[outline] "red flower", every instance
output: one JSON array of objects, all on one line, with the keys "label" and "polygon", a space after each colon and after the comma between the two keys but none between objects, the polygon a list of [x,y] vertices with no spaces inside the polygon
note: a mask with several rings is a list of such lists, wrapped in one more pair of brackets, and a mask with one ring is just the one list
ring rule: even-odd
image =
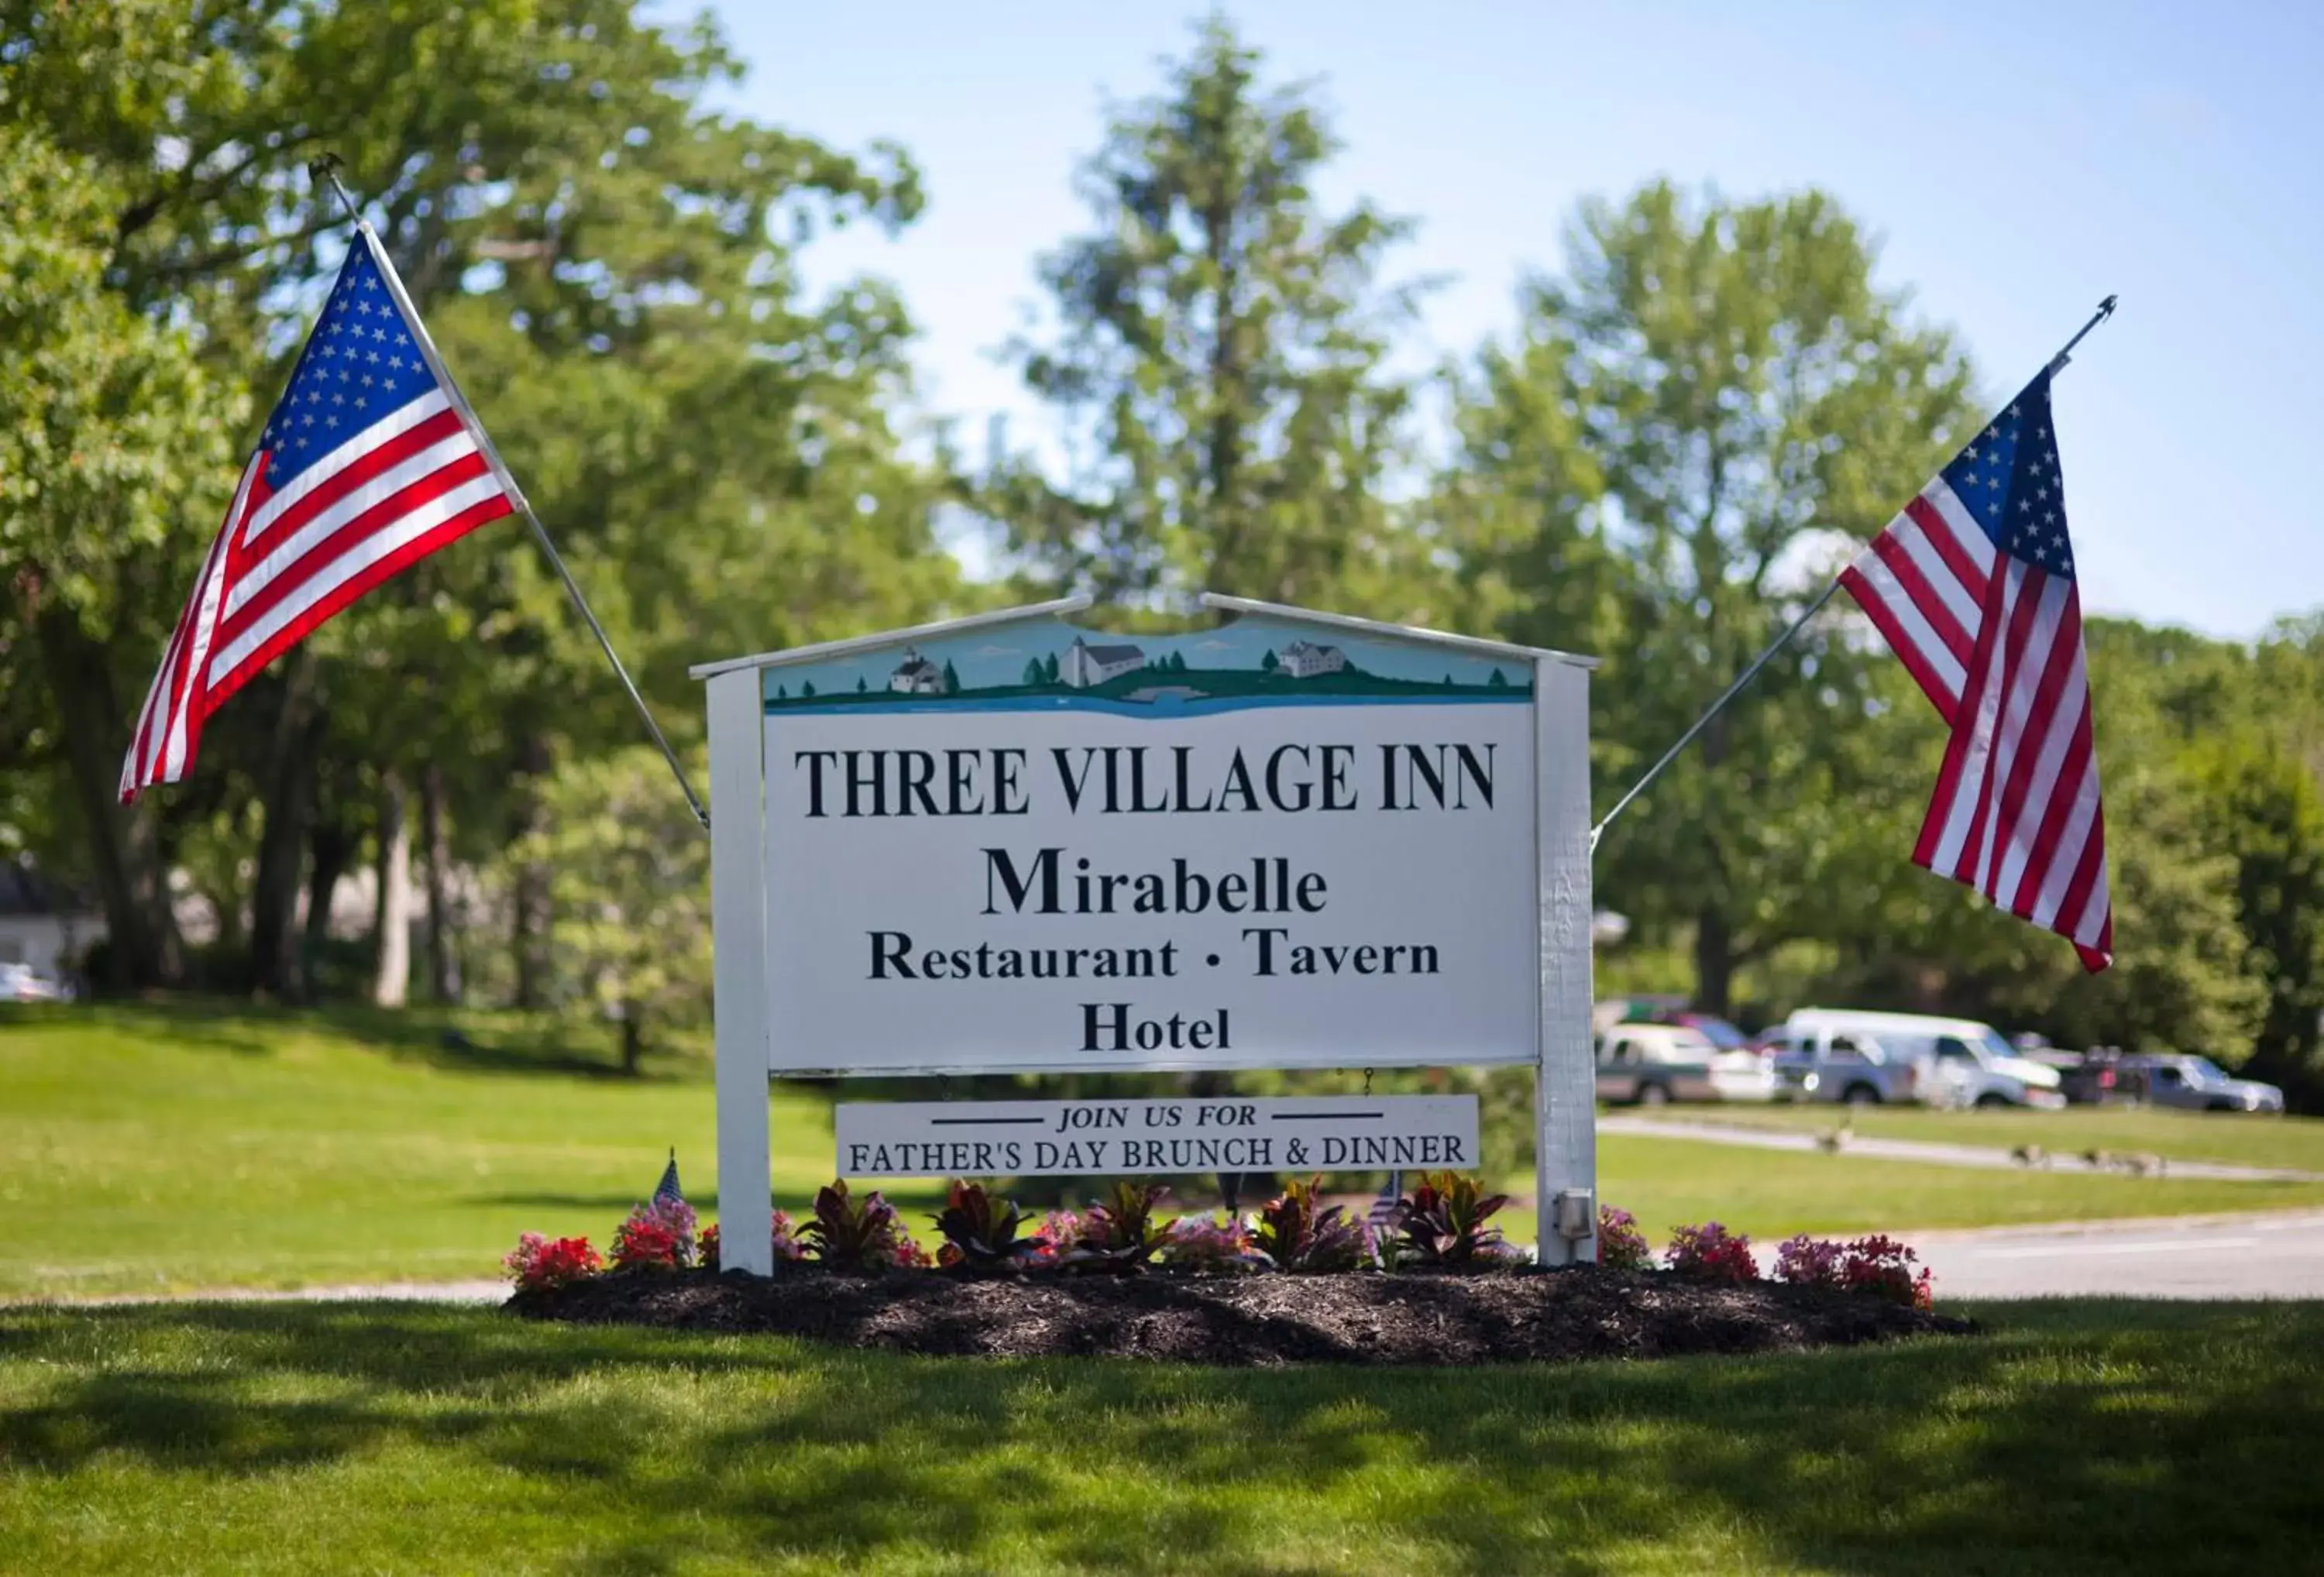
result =
[{"label": "red flower", "polygon": [[677,1268],[683,1263],[678,1234],[662,1222],[640,1214],[626,1220],[617,1231],[612,1257],[614,1267],[625,1269],[646,1268]]},{"label": "red flower", "polygon": [[521,1233],[518,1248],[504,1258],[504,1265],[520,1287],[533,1288],[555,1286],[595,1274],[603,1268],[603,1260],[586,1238],[566,1238],[551,1240],[536,1232]]},{"label": "red flower", "polygon": [[1700,1280],[1739,1285],[1757,1278],[1758,1268],[1747,1235],[1729,1232],[1722,1223],[1714,1221],[1697,1227],[1680,1227],[1674,1231],[1665,1256],[1670,1270]]}]

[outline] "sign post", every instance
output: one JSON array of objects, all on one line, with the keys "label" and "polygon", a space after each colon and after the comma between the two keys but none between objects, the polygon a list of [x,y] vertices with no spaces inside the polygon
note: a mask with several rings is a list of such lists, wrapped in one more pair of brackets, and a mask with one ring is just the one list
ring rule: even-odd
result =
[{"label": "sign post", "polygon": [[[710,724],[720,1198],[733,1207],[762,1196],[770,1176],[767,1081],[772,1074],[912,1074],[1530,1064],[1536,1068],[1542,1263],[1594,1258],[1594,1082],[1591,1038],[1587,659],[1213,596],[1228,623],[1172,637],[1112,637],[1073,625],[1082,598],[706,666]],[[1235,1133],[1270,1162],[1222,1167],[1161,1164],[1176,1151],[1083,1149],[1046,1167],[994,1152],[990,1172],[1288,1169],[1293,1122],[1265,1102],[1063,1102],[1085,1109],[1151,1107],[1157,1126],[1250,1118]],[[1363,1148],[1342,1121],[1329,1170],[1475,1165],[1474,1122],[1425,1131],[1449,1114],[1383,1099],[1364,1103],[1408,1148],[1467,1138],[1436,1162]],[[916,1120],[965,1129],[980,1113],[965,1103],[948,1117],[915,1106],[844,1109],[888,1159],[969,1157],[906,1135]],[[773,1266],[759,1232],[728,1231],[725,1262],[763,1275]],[[1009,1125],[1030,1130],[1036,1102]]]}]

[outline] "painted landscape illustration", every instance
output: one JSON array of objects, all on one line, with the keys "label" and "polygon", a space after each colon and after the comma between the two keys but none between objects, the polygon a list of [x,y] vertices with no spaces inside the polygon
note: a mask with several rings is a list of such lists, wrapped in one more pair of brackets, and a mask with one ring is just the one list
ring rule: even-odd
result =
[{"label": "painted landscape illustration", "polygon": [[1522,659],[1489,659],[1421,640],[1402,641],[1269,618],[1245,618],[1216,630],[1163,636],[1118,635],[1083,630],[1060,619],[1044,616],[851,654],[844,659],[769,668],[764,678],[767,710],[885,710],[927,705],[1005,709],[1085,708],[1133,715],[1286,705],[1523,700],[1531,696],[1531,667]]}]

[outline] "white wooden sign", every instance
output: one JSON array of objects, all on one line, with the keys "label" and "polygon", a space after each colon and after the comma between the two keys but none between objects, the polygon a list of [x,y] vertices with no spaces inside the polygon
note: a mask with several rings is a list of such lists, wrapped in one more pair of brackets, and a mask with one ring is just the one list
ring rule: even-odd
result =
[{"label": "white wooden sign", "polygon": [[1471,1169],[1480,1165],[1477,1098],[1455,1097],[1189,1098],[999,1102],[841,1103],[835,1111],[836,1171],[844,1176],[1001,1176],[1267,1172]]},{"label": "white wooden sign", "polygon": [[[1586,659],[1213,596],[1231,619],[1216,629],[1163,638],[1105,635],[1068,622],[1081,599],[696,668],[710,699],[721,1194],[740,1201],[764,1189],[768,1167],[766,1079],[779,1072],[864,1074],[1526,1064],[1537,1066],[1543,1220],[1559,1194],[1594,1188]],[[1590,1256],[1593,1240],[1544,1237],[1544,1262]]]}]

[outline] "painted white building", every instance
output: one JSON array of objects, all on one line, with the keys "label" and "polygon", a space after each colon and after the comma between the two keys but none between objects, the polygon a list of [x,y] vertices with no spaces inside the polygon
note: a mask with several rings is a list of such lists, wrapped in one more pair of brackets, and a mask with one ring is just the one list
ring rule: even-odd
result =
[{"label": "painted white building", "polygon": [[1077,636],[1060,663],[1061,681],[1073,687],[1088,687],[1140,667],[1145,660],[1141,648],[1131,644],[1091,645]]},{"label": "painted white building", "polygon": [[1278,656],[1283,670],[1295,678],[1303,678],[1326,673],[1343,671],[1346,667],[1346,656],[1337,646],[1314,644],[1304,641],[1296,641],[1284,648]]},{"label": "painted white building", "polygon": [[944,686],[940,669],[908,646],[888,683],[888,690],[897,693],[920,695],[935,695],[943,693]]},{"label": "painted white building", "polygon": [[107,934],[104,916],[93,902],[79,899],[56,887],[30,866],[20,862],[0,863],[0,963],[22,964],[54,979],[76,970],[88,948]]}]

